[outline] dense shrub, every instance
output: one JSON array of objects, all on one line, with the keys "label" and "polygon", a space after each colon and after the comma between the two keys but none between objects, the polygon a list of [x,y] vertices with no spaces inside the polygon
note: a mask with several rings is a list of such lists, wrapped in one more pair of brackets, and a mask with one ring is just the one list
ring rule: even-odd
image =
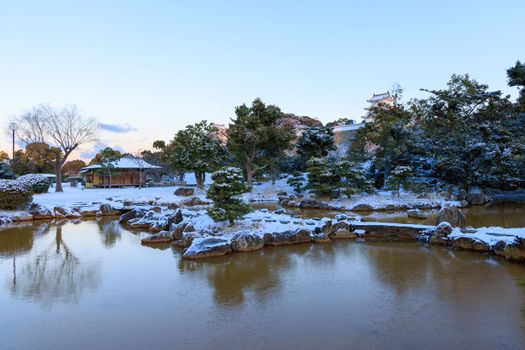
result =
[{"label": "dense shrub", "polygon": [[18,209],[22,209],[29,204],[32,199],[32,191],[30,187],[22,183],[17,180],[0,180],[0,209],[14,210]]},{"label": "dense shrub", "polygon": [[34,194],[47,193],[50,186],[50,182],[48,178],[42,175],[38,174],[29,174],[21,176],[16,180],[21,183],[31,188]]},{"label": "dense shrub", "polygon": [[11,168],[8,163],[4,162],[0,162],[0,179],[14,179],[14,176],[12,172]]}]

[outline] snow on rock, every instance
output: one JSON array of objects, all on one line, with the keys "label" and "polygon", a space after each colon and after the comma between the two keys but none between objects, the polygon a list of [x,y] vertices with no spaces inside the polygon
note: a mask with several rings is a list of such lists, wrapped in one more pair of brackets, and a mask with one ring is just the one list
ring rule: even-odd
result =
[{"label": "snow on rock", "polygon": [[513,228],[491,227],[480,227],[482,228],[477,228],[471,232],[462,230],[458,228],[454,228],[448,238],[451,241],[461,238],[470,238],[480,242],[486,243],[488,246],[493,247],[499,242],[504,242],[507,244],[511,244],[515,243],[517,239],[525,239],[525,228]]},{"label": "snow on rock", "polygon": [[207,237],[203,238],[197,238],[193,239],[192,243],[186,250],[183,255],[183,259],[200,259],[219,256],[225,255],[231,253],[230,241],[226,239],[214,237]]}]

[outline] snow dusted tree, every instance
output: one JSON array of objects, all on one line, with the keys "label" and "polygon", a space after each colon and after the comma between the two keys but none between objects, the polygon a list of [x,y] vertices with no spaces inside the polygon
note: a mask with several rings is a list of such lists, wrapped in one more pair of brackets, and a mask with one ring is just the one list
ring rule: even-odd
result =
[{"label": "snow dusted tree", "polygon": [[326,157],[330,151],[335,150],[333,129],[324,127],[313,127],[306,130],[299,139],[297,146],[298,153],[304,160],[308,160],[313,157],[319,158]]},{"label": "snow dusted tree", "polygon": [[222,164],[225,158],[225,151],[219,139],[214,136],[215,128],[212,124],[202,120],[201,122],[188,126],[183,130],[178,131],[174,139],[166,148],[169,149],[172,167],[176,169],[183,169],[194,172],[198,187],[203,188],[205,181],[205,176],[206,172],[213,172]]},{"label": "snow dusted tree", "polygon": [[107,146],[106,148],[99,152],[100,157],[100,161],[98,164],[101,166],[100,171],[102,173],[107,173],[109,180],[108,187],[111,188],[112,186],[112,176],[113,174],[112,169],[114,169],[117,161],[121,158],[121,153]]},{"label": "snow dusted tree", "polygon": [[412,175],[412,168],[408,166],[399,166],[390,171],[390,175],[387,179],[387,183],[390,188],[396,193],[399,198],[400,194],[400,190],[402,186],[406,190],[410,184],[410,180]]},{"label": "snow dusted tree", "polygon": [[317,196],[326,196],[330,194],[331,190],[338,188],[340,184],[340,176],[335,172],[333,168],[326,159],[316,158],[312,158],[307,162],[308,182],[307,187],[313,191]]},{"label": "snow dusted tree", "polygon": [[335,164],[335,171],[338,176],[340,176],[342,185],[344,188],[344,193],[349,197],[354,194],[361,192],[371,193],[374,192],[373,181],[366,177],[364,170],[357,166],[355,163],[347,161],[340,161]]},{"label": "snow dusted tree", "polygon": [[293,187],[296,194],[300,194],[303,193],[306,188],[305,179],[303,173],[296,171],[287,179],[287,184],[291,185]]},{"label": "snow dusted tree", "polygon": [[519,93],[520,95],[518,99],[518,105],[521,112],[525,113],[525,63],[521,63],[520,61],[517,61],[514,67],[512,67],[507,70],[508,82],[509,86],[515,86],[519,88]]},{"label": "snow dusted tree", "polygon": [[56,183],[55,192],[62,192],[62,174],[61,170],[63,166],[72,152],[77,149],[80,145],[94,141],[97,128],[97,124],[94,119],[83,117],[80,113],[77,107],[73,106],[57,109],[47,105],[39,105],[13,119],[12,121],[17,128],[16,133],[19,139],[26,144],[35,143],[46,143],[53,147],[55,151],[55,162],[54,167],[56,178]]},{"label": "snow dusted tree", "polygon": [[223,167],[217,171],[212,175],[213,183],[208,190],[207,197],[214,201],[213,208],[209,210],[209,215],[216,221],[224,221],[228,220],[233,227],[235,219],[239,219],[251,211],[250,206],[244,203],[237,197],[249,190],[244,181],[243,173],[239,168],[231,167]]},{"label": "snow dusted tree", "polygon": [[258,98],[252,102],[251,108],[244,104],[235,108],[236,119],[232,119],[228,132],[228,141],[227,145],[228,149],[236,159],[237,163],[242,165],[245,170],[247,179],[248,186],[252,187],[254,172],[261,167],[267,167],[270,173],[275,169],[275,159],[281,155],[285,149],[289,147],[291,139],[291,129],[287,128],[277,128],[277,122],[283,115],[279,107],[272,105],[266,105]]}]

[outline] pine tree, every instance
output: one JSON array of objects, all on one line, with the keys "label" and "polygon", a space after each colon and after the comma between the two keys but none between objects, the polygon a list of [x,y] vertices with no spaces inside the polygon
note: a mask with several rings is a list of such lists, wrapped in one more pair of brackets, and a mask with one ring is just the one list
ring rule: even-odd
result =
[{"label": "pine tree", "polygon": [[294,172],[287,180],[287,184],[291,185],[293,187],[296,194],[299,194],[303,193],[306,187],[305,182],[304,175],[300,172]]},{"label": "pine tree", "polygon": [[[206,172],[212,172],[219,168],[225,158],[225,151],[219,139],[214,136],[215,128],[212,124],[205,121],[202,121],[193,125],[189,125],[185,129],[178,131],[174,139],[165,149],[169,150],[172,168],[181,169],[194,172],[198,187],[203,188],[205,181],[205,176]],[[157,146],[162,146],[158,143]]]},{"label": "pine tree", "polygon": [[275,159],[282,156],[284,152],[290,145],[293,135],[291,128],[278,128],[277,123],[283,115],[279,107],[272,105],[266,105],[258,98],[253,101],[251,106],[249,107],[244,104],[235,109],[236,118],[231,120],[233,123],[229,125],[227,148],[236,159],[236,162],[244,168],[247,177],[248,187],[252,186],[254,173],[264,171],[271,174],[274,179],[276,167]]},{"label": "pine tree", "polygon": [[412,175],[412,168],[408,166],[398,166],[391,171],[390,175],[387,179],[387,183],[390,188],[395,192],[399,198],[400,194],[400,190],[402,186],[406,190],[410,184],[410,179]]},{"label": "pine tree", "polygon": [[242,172],[239,168],[231,167],[222,167],[211,176],[214,182],[210,187],[207,194],[207,198],[214,200],[213,208],[208,211],[209,215],[216,221],[223,221],[228,220],[233,227],[235,219],[241,218],[251,211],[250,206],[244,203],[240,199],[236,197],[249,190],[244,181]]},{"label": "pine tree", "polygon": [[298,142],[297,147],[298,154],[305,160],[308,160],[313,157],[319,158],[326,157],[330,151],[335,150],[334,137],[332,129],[325,127],[313,127],[308,129],[303,133]]},{"label": "pine tree", "polygon": [[335,172],[341,177],[342,181],[341,181],[344,188],[344,193],[350,198],[354,194],[362,192],[373,193],[374,189],[372,180],[367,178],[364,171],[355,164],[355,163],[347,161],[340,161],[335,164]]},{"label": "pine tree", "polygon": [[312,158],[307,162],[308,182],[308,188],[312,190],[316,195],[321,196],[326,196],[330,194],[331,190],[338,188],[340,184],[340,176],[335,173],[334,170],[325,159],[317,158]]}]

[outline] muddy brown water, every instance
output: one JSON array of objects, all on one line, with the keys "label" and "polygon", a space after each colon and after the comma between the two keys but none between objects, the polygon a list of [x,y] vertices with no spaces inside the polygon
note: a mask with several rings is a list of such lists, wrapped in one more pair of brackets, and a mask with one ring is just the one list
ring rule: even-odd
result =
[{"label": "muddy brown water", "polygon": [[57,226],[43,223],[0,229],[0,349],[356,349],[519,349],[525,347],[525,320],[521,310],[525,308],[525,291],[519,282],[525,278],[525,266],[482,254],[435,247],[429,248],[417,243],[362,242],[344,241],[321,245],[308,244],[267,249],[196,262],[181,261],[179,251],[166,244],[156,249],[139,245],[142,234],[132,233],[120,227],[114,220],[104,219]]},{"label": "muddy brown water", "polygon": [[[525,227],[525,203],[515,202],[496,202],[482,206],[474,206],[462,209],[466,215],[467,221],[467,225],[474,227],[482,227],[497,226],[511,228]],[[333,217],[338,214],[344,213],[350,216],[361,216],[363,221],[372,221],[422,224],[435,225],[435,218],[438,210],[424,210],[429,216],[424,220],[407,217],[406,210],[400,211],[355,212],[349,211],[331,211],[312,209],[306,209],[286,208],[287,213],[292,214],[299,215],[306,218],[319,217]],[[265,208],[271,210],[275,210],[283,207],[275,203],[256,203],[252,205],[256,208]]]}]

